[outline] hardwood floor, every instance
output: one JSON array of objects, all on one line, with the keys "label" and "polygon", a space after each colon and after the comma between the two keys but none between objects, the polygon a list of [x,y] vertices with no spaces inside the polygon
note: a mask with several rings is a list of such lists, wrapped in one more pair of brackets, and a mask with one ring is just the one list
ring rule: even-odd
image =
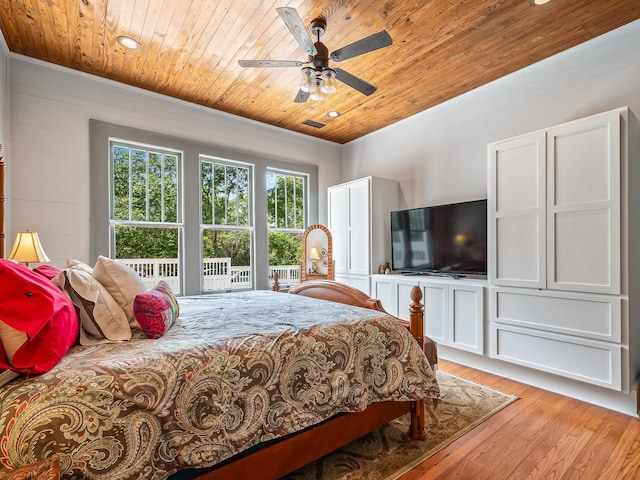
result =
[{"label": "hardwood floor", "polygon": [[490,480],[547,479],[579,480],[640,479],[640,420],[636,418],[456,364],[441,359],[439,368],[519,396],[519,399],[444,449],[402,476],[399,480],[423,480],[456,479]]}]

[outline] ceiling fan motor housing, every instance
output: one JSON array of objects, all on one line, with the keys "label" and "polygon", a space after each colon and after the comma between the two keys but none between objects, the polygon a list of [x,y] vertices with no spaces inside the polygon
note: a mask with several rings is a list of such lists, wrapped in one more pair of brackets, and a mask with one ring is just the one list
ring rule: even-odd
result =
[{"label": "ceiling fan motor housing", "polygon": [[329,56],[327,47],[321,42],[316,42],[314,45],[318,53],[314,56],[309,56],[309,64],[317,71],[321,72],[328,67]]}]

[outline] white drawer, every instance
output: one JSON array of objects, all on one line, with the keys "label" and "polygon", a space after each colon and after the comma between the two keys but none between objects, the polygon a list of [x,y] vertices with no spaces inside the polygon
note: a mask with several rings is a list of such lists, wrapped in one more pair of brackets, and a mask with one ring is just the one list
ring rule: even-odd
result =
[{"label": "white drawer", "polygon": [[498,359],[575,379],[584,382],[620,391],[622,387],[621,359],[622,349],[620,345],[519,327],[494,323],[491,326],[491,356]]},{"label": "white drawer", "polygon": [[581,337],[620,343],[622,327],[621,298],[612,296],[568,293],[533,290],[499,288],[492,290],[491,301],[491,322],[520,326]]}]

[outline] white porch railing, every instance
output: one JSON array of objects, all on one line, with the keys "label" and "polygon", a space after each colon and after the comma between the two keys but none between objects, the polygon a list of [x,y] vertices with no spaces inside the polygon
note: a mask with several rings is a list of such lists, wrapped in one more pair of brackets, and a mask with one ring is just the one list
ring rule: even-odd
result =
[{"label": "white porch railing", "polygon": [[[231,266],[231,258],[206,258],[203,262],[203,291],[221,291],[251,288],[253,283],[251,267],[247,266]],[[160,279],[167,282],[175,293],[180,293],[180,281],[178,263],[178,259],[117,259],[129,266],[139,274],[148,288],[153,288]],[[300,265],[286,265],[282,266],[269,266],[269,278],[273,278],[273,273],[277,271],[279,275],[279,282],[281,286],[286,287],[294,285],[300,282]]]}]

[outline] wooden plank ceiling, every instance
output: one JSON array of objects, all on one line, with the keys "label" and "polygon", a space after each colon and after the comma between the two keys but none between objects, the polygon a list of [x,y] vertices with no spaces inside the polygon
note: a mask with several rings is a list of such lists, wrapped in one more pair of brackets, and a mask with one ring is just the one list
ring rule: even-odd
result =
[{"label": "wooden plank ceiling", "polygon": [[[1,0],[0,5],[0,27],[10,51],[302,133],[340,143],[348,142],[640,18],[640,0],[553,0],[545,5],[534,7],[526,0],[304,0]],[[295,7],[306,26],[318,16],[327,19],[327,32],[320,38],[330,52],[376,32],[387,29],[393,40],[393,45],[330,66],[339,67],[379,87],[368,97],[338,81],[338,91],[321,101],[293,102],[299,87],[299,67],[273,68],[240,68],[238,59],[308,60],[276,11],[276,7]],[[133,37],[143,45],[140,51],[127,51],[115,41],[118,34]],[[326,125],[319,129],[303,124],[307,118]],[[328,118],[327,111],[340,111],[339,118]]]}]

